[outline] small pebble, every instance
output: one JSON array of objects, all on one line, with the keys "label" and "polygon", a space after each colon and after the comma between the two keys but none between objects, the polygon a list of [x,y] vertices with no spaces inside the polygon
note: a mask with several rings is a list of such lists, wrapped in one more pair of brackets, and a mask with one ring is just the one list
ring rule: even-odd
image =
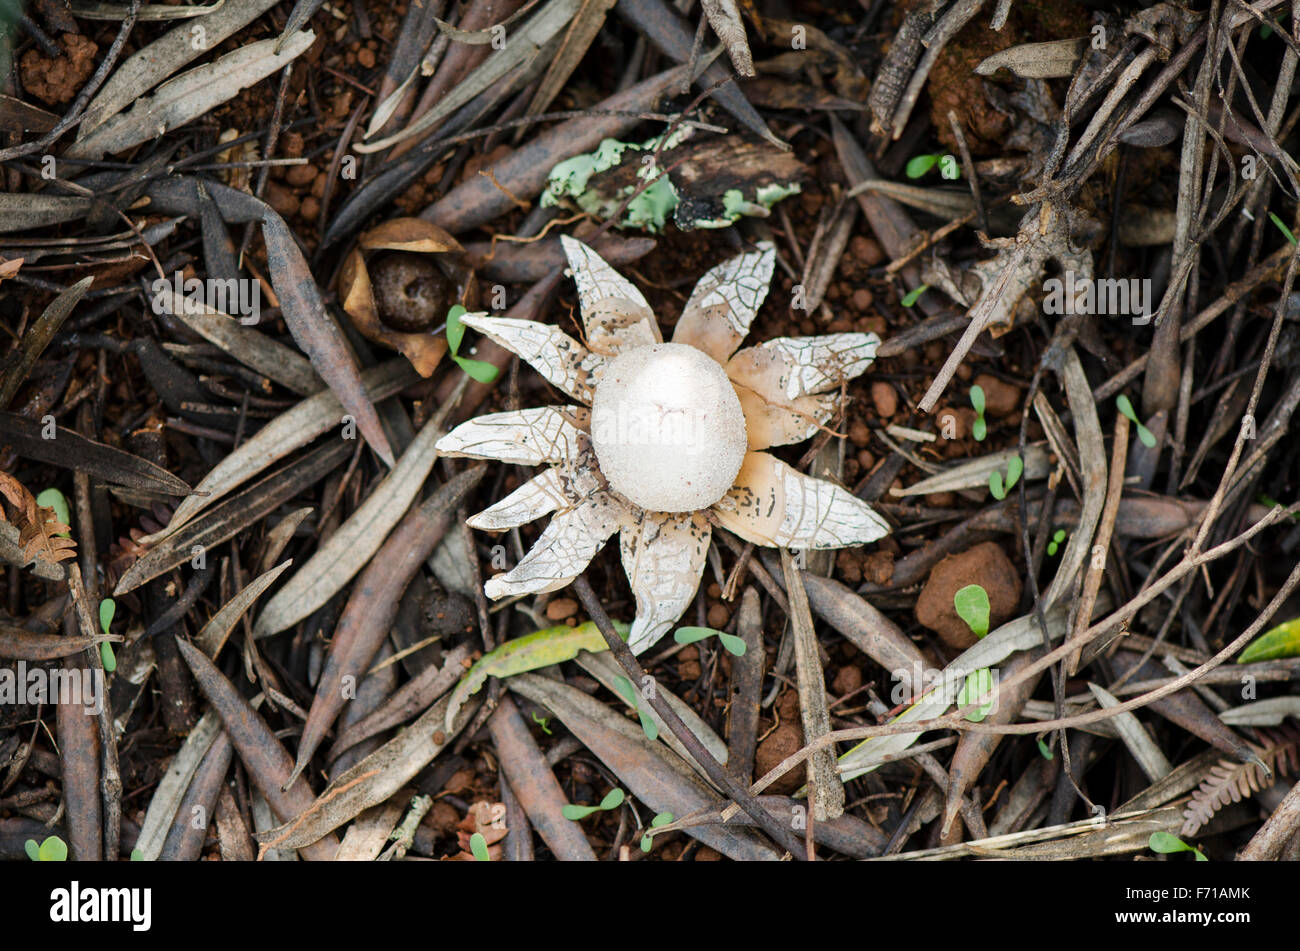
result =
[{"label": "small pebble", "polygon": [[858,667],[851,665],[847,665],[840,668],[831,684],[832,691],[838,696],[842,697],[851,693],[860,688],[863,682],[862,673]]},{"label": "small pebble", "polygon": [[299,188],[310,185],[318,174],[318,170],[311,164],[289,166],[283,179],[291,186]]},{"label": "small pebble", "polygon": [[884,254],[879,244],[875,240],[859,235],[850,240],[850,251],[859,262],[869,267],[873,267],[877,265],[883,260]]},{"label": "small pebble", "polygon": [[559,598],[551,601],[546,608],[546,615],[549,620],[560,621],[567,619],[577,612],[578,604],[573,598]]},{"label": "small pebble", "polygon": [[364,48],[358,51],[357,56],[358,63],[365,69],[373,68],[375,64],[375,56],[373,51],[369,49]]},{"label": "small pebble", "polygon": [[715,604],[709,607],[707,615],[707,623],[709,627],[716,629],[722,629],[727,623],[730,617],[730,613],[726,607],[721,604]]},{"label": "small pebble", "polygon": [[873,296],[871,292],[865,288],[860,288],[854,291],[850,299],[850,306],[855,310],[859,312],[866,311],[871,308],[873,301]]},{"label": "small pebble", "polygon": [[976,377],[974,383],[984,389],[986,412],[994,416],[1003,417],[1015,412],[1020,408],[1021,396],[1020,389],[989,374],[981,374]]},{"label": "small pebble", "polygon": [[892,418],[897,410],[898,402],[897,394],[891,384],[881,381],[876,381],[871,384],[871,397],[878,417],[883,420]]},{"label": "small pebble", "polygon": [[290,218],[298,212],[300,205],[298,197],[289,190],[273,181],[268,181],[265,194],[267,203],[283,218]]}]

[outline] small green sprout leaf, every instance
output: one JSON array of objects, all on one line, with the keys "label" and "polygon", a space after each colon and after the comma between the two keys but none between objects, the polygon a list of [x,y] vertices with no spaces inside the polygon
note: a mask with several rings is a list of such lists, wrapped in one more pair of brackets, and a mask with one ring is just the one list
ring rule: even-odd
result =
[{"label": "small green sprout leaf", "polygon": [[744,642],[740,637],[722,632],[719,632],[719,638],[724,648],[734,656],[744,656],[746,652],[747,648]]},{"label": "small green sprout leaf", "polygon": [[538,724],[546,735],[552,735],[552,731],[549,727],[549,718],[539,717],[535,710],[532,714],[533,721]]},{"label": "small green sprout leaf", "polygon": [[929,284],[921,284],[902,298],[900,302],[901,306],[910,308],[915,305],[920,296],[929,288]]},{"label": "small green sprout leaf", "polygon": [[1186,843],[1178,837],[1162,830],[1151,834],[1148,844],[1150,849],[1159,854],[1174,854],[1180,852],[1191,852],[1195,854],[1197,861],[1208,861],[1207,857],[1198,849]]},{"label": "small green sprout leaf", "polygon": [[1283,234],[1291,245],[1297,245],[1297,240],[1292,232],[1275,213],[1269,212],[1268,217]]},{"label": "small green sprout leaf", "polygon": [[626,702],[635,709],[639,707],[634,688],[629,678],[620,675],[615,677],[615,689]]},{"label": "small green sprout leaf", "polygon": [[144,854],[139,848],[134,848],[130,854],[130,861],[145,861]]},{"label": "small green sprout leaf", "polygon": [[476,861],[485,862],[490,861],[490,857],[486,840],[482,833],[474,832],[470,838],[470,845],[471,851]]},{"label": "small green sprout leaf", "polygon": [[[1262,492],[1257,494],[1257,501],[1261,504],[1276,508],[1285,508],[1285,505]],[[1300,522],[1300,514],[1292,513],[1289,517],[1293,521]]]},{"label": "small green sprout leaf", "polygon": [[674,635],[675,641],[680,644],[688,644],[703,640],[711,636],[717,636],[726,650],[735,656],[744,656],[747,649],[743,639],[711,628],[703,627],[685,626],[677,630]]},{"label": "small green sprout leaf", "polygon": [[1147,448],[1155,448],[1157,441],[1153,433],[1140,422],[1129,399],[1123,393],[1116,397],[1116,403],[1119,411],[1131,421],[1136,426],[1139,439]]},{"label": "small green sprout leaf", "polygon": [[621,805],[625,799],[625,794],[621,788],[616,787],[604,797],[598,806],[584,806],[572,804],[565,805],[562,810],[563,817],[572,821],[578,821],[598,811],[611,811]]},{"label": "small green sprout leaf", "polygon": [[1048,744],[1043,739],[1039,738],[1037,742],[1038,749],[1043,758],[1050,760],[1054,759],[1054,755]]},{"label": "small green sprout leaf", "polygon": [[481,383],[491,383],[497,378],[499,371],[497,367],[487,362],[453,355],[453,359],[470,378]]},{"label": "small green sprout leaf", "polygon": [[[959,691],[955,702],[959,709],[978,700],[993,690],[992,671],[988,668],[980,668],[968,675]],[[994,709],[994,704],[990,702],[967,714],[964,718],[972,722],[980,722]]]},{"label": "small green sprout leaf", "polygon": [[662,812],[655,815],[651,821],[650,828],[641,838],[640,843],[641,850],[646,853],[651,851],[653,840],[653,830],[669,823],[673,821],[674,817],[673,813],[669,812]]},{"label": "small green sprout leaf", "polygon": [[1291,657],[1300,656],[1300,618],[1294,618],[1275,627],[1261,635],[1247,647],[1238,658],[1237,663],[1249,663]]},{"label": "small green sprout leaf", "polygon": [[976,418],[972,427],[972,435],[976,441],[983,441],[987,434],[987,425],[984,417],[985,407],[985,393],[980,385],[972,385],[970,392],[970,401],[976,413]]},{"label": "small green sprout leaf", "polygon": [[1008,460],[1005,481],[1002,473],[996,470],[989,475],[989,485],[991,494],[998,500],[1002,500],[1019,479],[1023,471],[1023,462],[1018,455]]},{"label": "small green sprout leaf", "polygon": [[647,713],[643,711],[638,701],[635,689],[629,679],[623,676],[616,676],[615,681],[615,687],[617,691],[638,715],[643,731],[649,740],[654,741],[658,736],[658,728],[656,723]]},{"label": "small green sprout leaf", "polygon": [[[954,607],[957,613],[979,639],[987,635],[990,623],[990,603],[986,590],[978,584],[971,584],[959,589],[954,596]],[[993,689],[992,675],[989,668],[980,668],[968,675],[957,695],[956,702],[958,708],[974,703]],[[980,722],[994,709],[991,702],[967,714],[965,718],[972,722]]]},{"label": "small green sprout leaf", "polygon": [[[71,525],[70,509],[66,499],[62,492],[56,488],[49,488],[36,495],[36,502],[38,506],[52,508],[57,520],[64,525]],[[70,537],[69,532],[59,532],[57,537]]]},{"label": "small green sprout leaf", "polygon": [[1018,456],[1013,456],[1008,461],[1007,469],[1008,475],[1006,485],[1008,491],[1013,487],[1022,475],[1024,467],[1023,460]]},{"label": "small green sprout leaf", "polygon": [[971,584],[959,589],[954,596],[954,607],[957,613],[970,628],[977,638],[982,638],[988,634],[990,619],[990,602],[986,590],[978,584]]},{"label": "small green sprout leaf", "polygon": [[[99,619],[102,631],[106,635],[110,633],[111,624],[115,614],[115,601],[110,598],[101,600],[99,607]],[[105,672],[112,673],[116,670],[116,662],[115,655],[111,646],[108,642],[101,642],[100,647],[101,659]]]},{"label": "small green sprout leaf", "polygon": [[454,356],[458,353],[465,333],[465,328],[461,319],[467,312],[466,308],[459,304],[450,307],[446,320],[446,335],[450,353]]},{"label": "small green sprout leaf", "polygon": [[1058,529],[1054,534],[1047,546],[1047,555],[1054,556],[1061,544],[1067,536],[1067,532],[1062,529]]},{"label": "small green sprout leaf", "polygon": [[24,849],[29,858],[34,861],[51,862],[59,862],[66,861],[68,856],[68,849],[66,843],[58,836],[49,836],[38,846],[34,839],[27,840],[24,844]]},{"label": "small green sprout leaf", "polygon": [[910,159],[905,168],[905,173],[909,179],[918,179],[927,174],[933,167],[939,163],[941,154],[923,154]]}]

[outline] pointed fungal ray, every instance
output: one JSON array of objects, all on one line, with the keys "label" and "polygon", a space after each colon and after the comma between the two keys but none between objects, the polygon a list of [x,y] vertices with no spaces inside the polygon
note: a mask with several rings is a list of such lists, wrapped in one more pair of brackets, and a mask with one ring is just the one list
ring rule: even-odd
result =
[{"label": "pointed fungal ray", "polygon": [[838,485],[804,475],[775,457],[763,452],[749,452],[733,488],[712,510],[722,525],[748,541],[767,546],[800,549],[840,548],[866,544],[879,539],[889,532],[889,525],[872,508]]},{"label": "pointed fungal ray", "polygon": [[662,337],[650,307],[641,292],[588,246],[568,236],[560,237],[578,293],[588,347],[594,352],[611,356],[622,349],[662,342]]},{"label": "pointed fungal ray", "polygon": [[588,436],[580,433],[579,440],[580,449],[575,459],[566,461],[545,471],[522,485],[503,499],[468,519],[470,527],[485,531],[503,531],[528,523],[555,511],[567,511],[577,507],[606,484],[600,476]]},{"label": "pointed fungal ray", "polygon": [[692,345],[724,364],[741,344],[748,333],[752,322],[768,293],[775,262],[774,248],[770,242],[760,242],[757,250],[734,257],[711,269],[703,276],[692,291],[674,331],[673,342]]},{"label": "pointed fungal ray", "polygon": [[792,337],[776,338],[738,352],[726,365],[727,374],[733,381],[748,386],[773,402],[779,403],[806,395],[821,393],[839,386],[863,373],[872,363],[881,340],[873,333],[840,333],[811,337]]},{"label": "pointed fungal ray", "polygon": [[489,578],[484,587],[486,595],[494,600],[513,595],[549,592],[564,587],[580,574],[613,533],[628,517],[626,505],[606,492],[600,492],[574,510],[556,514],[538,540],[516,567],[508,572]]},{"label": "pointed fungal ray", "polygon": [[629,645],[634,653],[641,653],[661,639],[689,606],[697,591],[704,567],[712,529],[703,513],[674,514],[644,512],[638,524],[623,527],[620,533],[621,560],[636,600],[636,614],[629,636]]},{"label": "pointed fungal ray", "polygon": [[529,320],[491,317],[484,314],[467,314],[462,317],[463,323],[519,356],[537,370],[544,378],[569,396],[590,406],[593,396],[593,373],[603,370],[604,358],[590,353],[583,345],[555,326]]},{"label": "pointed fungal ray", "polygon": [[551,406],[496,413],[474,418],[458,426],[438,441],[435,448],[442,455],[489,459],[523,465],[557,464],[576,455],[583,430],[578,427],[587,425],[590,411],[578,406],[557,407]]}]

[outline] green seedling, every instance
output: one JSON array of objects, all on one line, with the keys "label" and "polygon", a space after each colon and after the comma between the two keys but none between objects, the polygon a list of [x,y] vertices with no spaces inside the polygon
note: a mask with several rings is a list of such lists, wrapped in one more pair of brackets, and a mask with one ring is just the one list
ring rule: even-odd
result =
[{"label": "green seedling", "polygon": [[1048,744],[1043,739],[1039,738],[1037,742],[1038,749],[1043,758],[1050,760],[1054,759],[1054,755]]},{"label": "green seedling", "polygon": [[1063,543],[1067,536],[1067,532],[1062,529],[1058,529],[1054,534],[1047,546],[1047,554],[1054,557],[1059,547]]},{"label": "green seedling", "polygon": [[673,821],[674,815],[670,812],[663,812],[655,815],[651,821],[650,828],[641,838],[640,845],[642,852],[647,853],[651,851],[654,830]]},{"label": "green seedling", "polygon": [[130,861],[138,861],[142,862],[146,860],[143,853],[139,848],[134,848],[130,854]]},{"label": "green seedling", "polygon": [[607,794],[598,806],[587,806],[568,804],[563,807],[562,813],[565,818],[574,821],[578,821],[598,811],[610,811],[619,807],[625,801],[625,794],[621,788],[616,787]]},{"label": "green seedling", "polygon": [[1294,618],[1275,627],[1261,635],[1244,649],[1236,662],[1242,664],[1291,657],[1300,656],[1300,618]]},{"label": "green seedling", "polygon": [[901,306],[910,308],[915,305],[920,296],[929,288],[929,284],[922,284],[904,296],[900,302]]},{"label": "green seedling", "polygon": [[535,723],[537,723],[546,735],[552,735],[552,731],[549,727],[549,718],[539,717],[535,710],[532,714],[532,718]]},{"label": "green seedling", "polygon": [[475,832],[470,836],[470,849],[476,861],[485,862],[490,861],[490,855],[485,837],[481,833]]},{"label": "green seedling", "polygon": [[653,741],[657,739],[658,733],[657,724],[647,713],[643,711],[639,703],[636,692],[630,680],[622,676],[616,676],[615,681],[616,690],[638,715],[643,731],[649,740]]},{"label": "green seedling", "polygon": [[[54,512],[57,520],[64,525],[71,525],[70,509],[66,499],[62,492],[56,488],[47,488],[36,496],[36,502],[38,506],[51,508]],[[70,532],[59,532],[58,537],[70,537]]]},{"label": "green seedling", "polygon": [[1150,849],[1159,854],[1173,854],[1181,852],[1192,852],[1196,857],[1196,861],[1208,861],[1207,857],[1198,849],[1186,843],[1181,839],[1167,832],[1159,831],[1151,834],[1148,844]]},{"label": "green seedling", "polygon": [[726,650],[738,658],[746,653],[746,643],[739,637],[706,627],[685,626],[676,630],[674,640],[679,644],[688,644],[697,642],[712,636],[717,636]]},{"label": "green seedling", "polygon": [[53,862],[67,861],[68,849],[66,844],[59,836],[49,836],[39,846],[34,839],[27,839],[24,846],[26,854],[32,861]]},{"label": "green seedling", "polygon": [[1023,462],[1018,455],[1008,460],[1005,480],[1002,472],[997,469],[989,475],[989,483],[990,491],[995,499],[1002,500],[1019,479],[1023,471]]},{"label": "green seedling", "polygon": [[976,418],[972,426],[972,435],[976,441],[983,441],[987,434],[987,425],[984,417],[985,407],[985,395],[981,386],[973,385],[970,390],[970,401],[976,413]]},{"label": "green seedling", "polygon": [[1269,212],[1268,217],[1282,233],[1291,245],[1297,245],[1297,240],[1292,232],[1275,213]]},{"label": "green seedling", "polygon": [[1116,397],[1117,409],[1136,426],[1138,436],[1141,442],[1149,449],[1156,447],[1157,441],[1153,433],[1140,422],[1128,397],[1122,394]]},{"label": "green seedling", "polygon": [[477,360],[457,355],[466,331],[461,319],[468,311],[461,305],[454,305],[448,312],[446,323],[446,334],[450,356],[464,372],[474,380],[481,383],[491,383],[497,378],[499,371],[495,366],[485,361]]},{"label": "green seedling", "polygon": [[971,584],[959,589],[954,596],[954,607],[957,613],[979,639],[988,634],[990,620],[990,602],[986,591],[981,585]]},{"label": "green seedling", "polygon": [[[99,619],[102,631],[107,636],[110,632],[111,624],[115,614],[115,602],[112,598],[101,600],[99,608]],[[105,641],[100,643],[101,658],[105,672],[112,673],[116,670],[115,655],[109,642]]]},{"label": "green seedling", "polygon": [[[981,585],[971,584],[959,589],[954,596],[954,609],[979,640],[988,634],[990,622],[990,602],[986,591]],[[992,674],[990,668],[981,668],[968,675],[956,698],[956,705],[960,708],[974,702],[991,691],[993,687]],[[991,702],[965,716],[971,722],[981,722],[994,707]]]},{"label": "green seedling", "polygon": [[912,158],[905,167],[905,173],[909,179],[921,179],[937,165],[943,178],[947,180],[957,180],[960,176],[960,170],[954,156],[944,153],[921,154]]},{"label": "green seedling", "polygon": [[[1261,504],[1274,508],[1287,508],[1282,503],[1262,492],[1257,494],[1257,501]],[[1293,513],[1288,516],[1292,521],[1300,522],[1300,514]]]}]

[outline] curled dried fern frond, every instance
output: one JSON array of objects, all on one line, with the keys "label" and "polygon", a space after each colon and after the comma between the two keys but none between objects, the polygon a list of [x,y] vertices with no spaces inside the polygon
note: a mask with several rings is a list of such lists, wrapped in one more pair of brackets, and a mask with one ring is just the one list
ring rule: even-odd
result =
[{"label": "curled dried fern frond", "polygon": [[1289,775],[1300,771],[1300,728],[1288,723],[1275,730],[1258,730],[1265,743],[1253,747],[1261,760],[1272,773],[1268,773],[1257,763],[1241,763],[1234,760],[1224,759],[1211,769],[1184,808],[1181,835],[1193,835],[1221,809],[1228,805],[1252,796],[1278,775]]},{"label": "curled dried fern frond", "polygon": [[63,534],[70,531],[70,527],[60,522],[52,508],[38,505],[35,497],[14,476],[0,472],[0,495],[8,505],[0,504],[0,519],[14,525],[19,531],[18,544],[22,552],[23,566],[37,560],[54,563],[75,557],[76,551],[75,541]]}]

